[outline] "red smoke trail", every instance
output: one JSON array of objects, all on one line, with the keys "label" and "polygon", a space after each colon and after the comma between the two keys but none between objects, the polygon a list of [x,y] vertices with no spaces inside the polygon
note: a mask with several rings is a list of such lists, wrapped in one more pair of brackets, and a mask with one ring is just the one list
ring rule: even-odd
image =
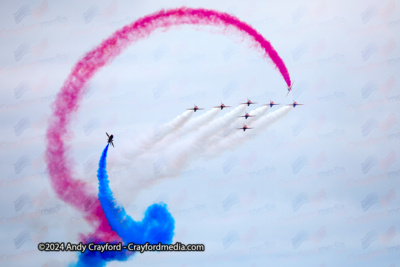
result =
[{"label": "red smoke trail", "polygon": [[178,8],[171,10],[163,10],[139,19],[131,24],[117,31],[110,37],[85,55],[75,66],[58,94],[53,106],[53,114],[50,119],[47,134],[47,141],[46,160],[52,185],[59,197],[85,214],[85,219],[96,227],[97,237],[108,240],[116,240],[117,236],[110,228],[97,198],[97,192],[91,190],[88,185],[79,180],[75,179],[76,175],[73,171],[72,164],[68,156],[68,148],[63,141],[68,132],[67,127],[70,121],[72,113],[78,110],[78,104],[82,96],[82,89],[97,71],[112,60],[130,44],[146,37],[157,29],[167,29],[173,26],[185,24],[202,25],[211,25],[235,30],[249,38],[257,47],[262,49],[264,55],[269,56],[282,75],[287,85],[291,84],[290,78],[284,63],[272,46],[265,38],[249,25],[241,21],[234,16],[216,11],[203,9]]}]

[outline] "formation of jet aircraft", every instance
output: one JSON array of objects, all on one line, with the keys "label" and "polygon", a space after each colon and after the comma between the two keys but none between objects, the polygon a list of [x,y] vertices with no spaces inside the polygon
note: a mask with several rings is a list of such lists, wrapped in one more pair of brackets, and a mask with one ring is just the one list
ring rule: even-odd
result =
[{"label": "formation of jet aircraft", "polygon": [[[249,106],[252,104],[257,104],[257,102],[253,102],[249,99],[247,99],[247,102],[239,103],[242,104]],[[214,106],[214,108],[219,108],[222,110],[225,108],[230,107],[232,106],[227,106],[221,102],[221,105],[217,106]],[[246,112],[244,115],[237,117],[243,117],[246,119],[248,119],[249,117],[253,117],[256,115],[250,115],[250,114]],[[293,106],[294,109],[297,105],[303,105],[305,104],[300,104],[295,101],[294,100],[292,104],[288,104],[288,106]],[[195,105],[194,104],[194,108],[191,108],[187,110],[192,110],[195,112],[198,110],[203,110],[203,108],[199,108]],[[271,108],[275,105],[281,105],[276,103],[274,103],[271,99],[269,104],[266,104],[266,106],[270,106]],[[237,129],[239,129],[245,131],[248,129],[253,129],[251,128],[250,128],[245,125],[243,125],[243,127]],[[287,96],[292,90],[292,87],[294,83],[294,81],[288,88],[288,92]]]},{"label": "formation of jet aircraft", "polygon": [[[108,135],[110,134],[106,133],[108,138],[108,144],[111,144],[114,148],[113,139],[113,135]],[[247,99],[247,102],[239,103],[249,106],[252,104],[257,104],[257,102],[253,102],[249,99]],[[231,107],[232,106],[227,106],[221,102],[221,105],[217,106],[214,106],[214,108],[219,108],[222,110],[225,108]],[[188,110],[192,110],[195,112],[198,110],[204,110],[204,108],[200,108],[196,105],[195,104],[193,108],[186,109]],[[287,104],[287,106],[293,106],[294,109],[297,105],[303,105],[305,104],[300,104],[295,101],[294,100],[292,104]],[[243,118],[247,119],[250,117],[254,117],[256,115],[250,115],[250,114],[246,112],[245,115],[238,117],[245,117]],[[275,103],[271,100],[270,99],[270,103],[265,105],[267,106],[269,105],[271,109],[274,105],[281,105]],[[243,125],[243,127],[237,129],[239,129],[245,131],[248,129],[253,129],[251,128],[250,128],[245,125]],[[292,87],[294,83],[293,81],[290,86],[288,88],[288,92],[286,96],[292,91]]]},{"label": "formation of jet aircraft", "polygon": [[[252,104],[257,104],[257,102],[253,102],[249,99],[247,99],[247,102],[240,103],[240,104],[244,104],[248,106],[249,106]],[[198,110],[204,110],[204,108],[200,108],[196,105],[195,104],[193,108],[186,109],[188,110],[192,110],[195,112]],[[218,106],[214,106],[214,108],[219,108],[222,110],[225,108],[232,107],[230,106],[226,106],[225,104],[221,103],[222,104]],[[271,108],[275,105],[281,105],[273,102],[271,99],[269,104],[266,104],[266,106],[270,106]],[[303,104],[299,104],[295,101],[291,104],[287,104],[290,106],[294,105],[292,106],[294,107],[297,105],[305,105]],[[246,119],[249,117],[253,117],[248,115],[242,116],[240,117],[245,117]],[[289,88],[291,88],[290,86]]]}]

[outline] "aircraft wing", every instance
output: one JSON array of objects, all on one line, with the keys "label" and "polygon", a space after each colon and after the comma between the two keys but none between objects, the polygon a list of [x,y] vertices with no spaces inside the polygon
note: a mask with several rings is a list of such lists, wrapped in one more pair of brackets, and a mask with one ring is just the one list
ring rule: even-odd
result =
[{"label": "aircraft wing", "polygon": [[112,141],[111,143],[114,148],[114,145]]},{"label": "aircraft wing", "polygon": [[109,135],[106,131],[106,134],[109,138]]}]

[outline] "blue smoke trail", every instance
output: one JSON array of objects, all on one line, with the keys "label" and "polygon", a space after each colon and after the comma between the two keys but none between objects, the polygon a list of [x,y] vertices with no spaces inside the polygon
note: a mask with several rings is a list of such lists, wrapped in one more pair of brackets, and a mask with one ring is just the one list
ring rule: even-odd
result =
[{"label": "blue smoke trail", "polygon": [[[150,205],[145,212],[144,220],[138,222],[133,220],[130,216],[126,214],[124,207],[118,205],[109,186],[109,182],[106,167],[106,160],[109,145],[107,145],[103,151],[102,155],[99,162],[99,167],[97,175],[99,182],[99,192],[98,197],[111,229],[116,232],[123,241],[124,244],[132,243],[139,244],[144,244],[147,242],[151,244],[157,244],[160,242],[164,244],[171,244],[174,233],[175,226],[175,222],[172,216],[169,212],[166,204],[163,203]],[[79,256],[79,260],[76,266],[105,266],[107,261],[114,261],[112,260],[124,261],[136,252],[125,251],[119,252],[93,252],[88,250]],[[92,241],[87,242],[99,243],[105,243]]]}]

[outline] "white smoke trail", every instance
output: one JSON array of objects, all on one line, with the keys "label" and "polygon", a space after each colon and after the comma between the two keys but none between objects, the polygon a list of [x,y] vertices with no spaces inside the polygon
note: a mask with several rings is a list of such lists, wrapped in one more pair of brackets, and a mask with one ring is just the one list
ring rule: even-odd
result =
[{"label": "white smoke trail", "polygon": [[241,118],[240,117],[240,116],[245,114],[246,105],[241,105],[237,107],[223,117],[224,119],[224,124],[222,129],[220,129],[221,131],[225,128],[229,127],[232,123]]},{"label": "white smoke trail", "polygon": [[[194,158],[206,154],[208,155],[213,154],[215,155],[225,151],[226,149],[233,148],[235,144],[248,139],[248,135],[240,135],[238,130],[233,130],[234,128],[229,127],[231,130],[227,135],[218,135],[219,131],[221,131],[229,120],[234,118],[239,111],[244,110],[244,108],[239,107],[234,111],[236,112],[235,116],[231,115],[222,117],[212,122],[208,127],[203,129],[193,138],[181,143],[179,149],[174,148],[173,153],[176,157],[170,156],[168,158],[170,168],[165,168],[166,172],[162,174],[165,176],[171,175],[172,176],[177,175],[182,168],[190,161]],[[248,114],[255,115],[250,122],[249,126],[259,121],[258,127],[263,128],[270,122],[274,122],[288,112],[282,112],[278,110],[270,114],[263,116],[261,116],[268,112],[269,106],[261,106]],[[267,116],[271,119],[266,119]]]},{"label": "white smoke trail", "polygon": [[[265,114],[266,114],[270,107],[265,105],[249,112],[250,113],[248,114],[256,117],[250,117],[247,119],[242,118],[244,117],[237,116],[237,120],[231,120],[230,122],[226,123],[224,127],[217,133],[208,140],[209,141],[208,145],[211,145],[213,141],[214,140],[227,136],[232,133],[232,132],[237,130],[237,126],[238,127],[242,125],[237,123],[236,122],[235,127],[231,127],[232,123],[241,119],[243,125],[245,124],[249,124],[259,119]],[[242,109],[241,106],[237,107]],[[243,115],[245,114],[241,114],[239,115]]]},{"label": "white smoke trail", "polygon": [[[180,139],[185,138],[189,134],[196,131],[200,130],[206,127],[215,120],[216,116],[220,113],[220,109],[213,108],[205,113],[195,118],[190,121],[183,127],[174,132],[174,134],[169,135],[164,139],[160,142],[151,148],[159,154],[164,151],[169,149],[171,145],[176,143]],[[147,151],[150,152],[152,151]]]},{"label": "white smoke trail", "polygon": [[[132,200],[132,194],[135,194],[145,188],[150,187],[165,179],[178,176],[186,165],[198,157],[207,158],[214,157],[243,143],[250,140],[249,133],[253,136],[282,118],[292,109],[289,107],[284,107],[273,112],[266,114],[270,106],[262,106],[248,113],[252,115],[257,115],[246,122],[248,126],[254,128],[245,132],[237,129],[240,125],[233,123],[238,120],[238,115],[244,114],[245,106],[240,106],[221,117],[208,122],[208,126],[198,126],[185,129],[181,128],[182,132],[199,128],[190,135],[180,137],[177,131],[170,135],[157,145],[153,150],[146,153],[132,162],[132,160],[118,161],[120,167],[130,168],[135,165],[136,170],[134,179],[130,179],[129,183],[124,182],[124,187],[127,191],[124,193],[126,198]],[[226,135],[221,132],[227,124],[231,130]],[[128,178],[133,177],[128,175]]]},{"label": "white smoke trail", "polygon": [[[158,178],[169,176],[176,176],[184,166],[194,158],[206,154],[210,156],[216,155],[248,139],[248,134],[238,130],[238,125],[232,125],[246,109],[246,105],[240,105],[230,112],[219,118],[213,119],[219,113],[219,109],[213,109],[193,120],[179,130],[170,135],[157,145],[153,145],[153,151],[149,151],[144,155],[147,160],[155,156],[162,157],[162,165],[164,166],[157,171]],[[285,115],[291,108],[283,108],[267,115],[264,115],[269,111],[269,106],[265,105],[249,112],[250,115],[256,115],[247,121],[247,126],[250,127],[256,125],[255,129],[248,130],[254,133],[258,132],[268,124],[274,122]],[[187,136],[182,135],[192,131],[196,131],[193,135]]]},{"label": "white smoke trail", "polygon": [[198,138],[200,138],[200,135],[204,140],[204,138],[208,139],[217,134],[224,129],[230,125],[236,120],[240,117],[237,117],[244,112],[246,107],[244,105],[240,105],[229,112],[223,116],[210,122],[208,126],[206,127],[202,127],[201,131],[198,132]]},{"label": "white smoke trail", "polygon": [[220,109],[214,108],[210,110],[209,110],[200,116],[197,117],[192,120],[183,128],[179,131],[179,135],[184,135],[197,130],[201,127],[205,126],[216,118],[220,111]]},{"label": "white smoke trail", "polygon": [[180,116],[163,126],[154,137],[141,142],[135,150],[130,149],[126,149],[123,154],[126,159],[132,160],[140,156],[145,155],[149,153],[155,152],[158,154],[163,151],[167,148],[169,148],[172,143],[176,142],[176,139],[181,138],[185,135],[195,131],[202,127],[204,127],[209,123],[214,120],[219,113],[219,109],[211,109],[203,114],[189,121],[189,119],[193,116],[194,112],[190,110],[186,111]]},{"label": "white smoke trail", "polygon": [[[229,135],[221,137],[217,137],[209,141],[207,147],[212,148],[203,156],[208,157],[216,156],[222,152],[235,147],[250,139],[247,133],[237,129],[232,131]],[[288,106],[279,109],[275,111],[261,117],[259,119],[250,121],[247,126],[253,128],[246,131],[252,131],[252,134],[256,134],[260,132],[279,120],[289,113],[293,109]]]},{"label": "white smoke trail", "polygon": [[263,130],[279,120],[289,113],[292,109],[292,107],[290,106],[285,106],[287,107],[283,107],[267,115],[262,117],[259,121],[258,119],[254,124],[254,128],[255,126],[254,132],[257,133]]},{"label": "white smoke trail", "polygon": [[259,118],[267,113],[269,109],[269,106],[267,105],[263,105],[265,106],[262,106],[256,109],[249,112],[249,115],[253,115],[257,116],[253,118],[256,120],[260,119]]},{"label": "white smoke trail", "polygon": [[154,134],[146,139],[139,141],[139,145],[133,150],[127,150],[123,153],[125,157],[129,159],[133,159],[147,151],[152,149],[155,145],[164,139],[164,138],[180,129],[189,121],[193,114],[193,112],[188,110],[183,113],[174,119],[164,125]]}]

